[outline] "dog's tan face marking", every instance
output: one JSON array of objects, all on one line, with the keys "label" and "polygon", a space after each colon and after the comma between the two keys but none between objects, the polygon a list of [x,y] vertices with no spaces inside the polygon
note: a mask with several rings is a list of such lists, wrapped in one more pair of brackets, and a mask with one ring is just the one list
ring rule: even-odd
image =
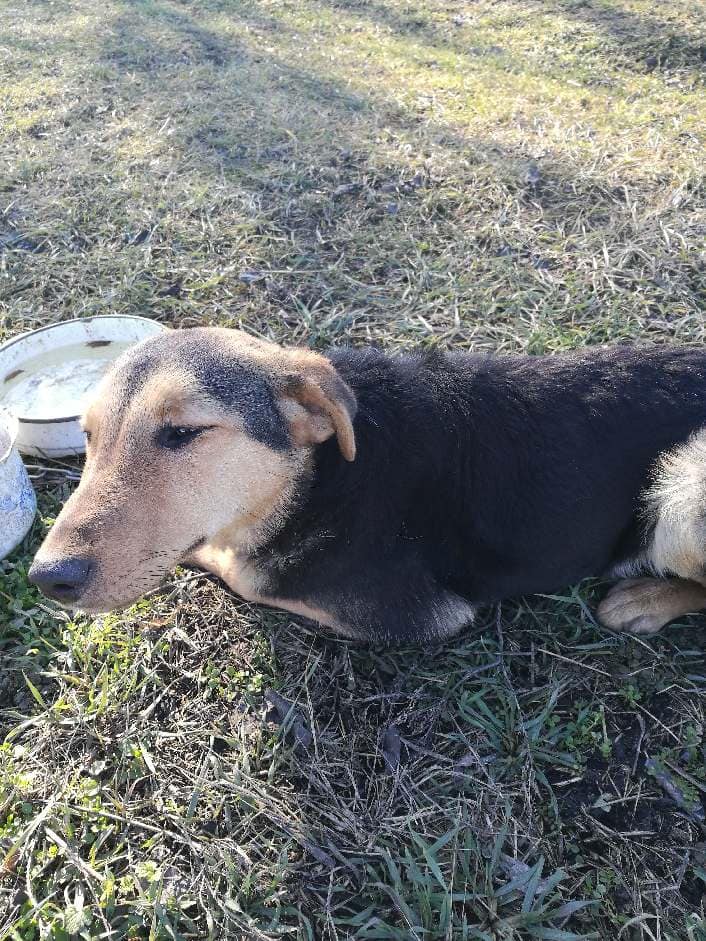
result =
[{"label": "dog's tan face marking", "polygon": [[41,573],[54,570],[67,558],[87,560],[92,572],[71,604],[88,611],[102,611],[130,604],[151,589],[179,562],[227,528],[233,549],[247,553],[280,524],[309,460],[312,445],[336,434],[345,457],[352,459],[355,449],[352,427],[355,399],[328,361],[313,353],[283,350],[233,331],[214,329],[169,332],[141,344],[121,358],[100,387],[82,422],[87,433],[87,459],[80,485],[65,506],[36,557],[33,569],[42,588],[48,580]]}]

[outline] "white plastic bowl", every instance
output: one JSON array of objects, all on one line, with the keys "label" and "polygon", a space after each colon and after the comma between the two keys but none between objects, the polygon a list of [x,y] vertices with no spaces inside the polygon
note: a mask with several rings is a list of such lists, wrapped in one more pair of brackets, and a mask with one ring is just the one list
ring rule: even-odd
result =
[{"label": "white plastic bowl", "polygon": [[10,553],[26,535],[32,523],[36,510],[36,497],[25,468],[15,445],[18,427],[18,421],[7,412],[0,410],[0,559]]},{"label": "white plastic bowl", "polygon": [[84,437],[78,421],[85,403],[112,362],[127,348],[145,338],[165,329],[160,323],[143,317],[107,315],[61,322],[13,338],[0,347],[0,406],[16,416],[18,423],[17,446],[22,453],[54,458],[81,454],[85,451]]}]

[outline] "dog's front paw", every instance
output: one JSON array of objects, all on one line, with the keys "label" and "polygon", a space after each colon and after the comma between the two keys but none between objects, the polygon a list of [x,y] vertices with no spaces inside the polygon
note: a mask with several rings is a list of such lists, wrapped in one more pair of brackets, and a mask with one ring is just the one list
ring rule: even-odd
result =
[{"label": "dog's front paw", "polygon": [[598,606],[597,615],[601,624],[611,630],[649,635],[658,632],[671,618],[663,614],[665,589],[669,583],[659,579],[638,578],[623,580],[613,587]]},{"label": "dog's front paw", "polygon": [[655,578],[625,579],[613,587],[598,606],[597,615],[602,625],[611,630],[647,635],[656,633],[665,625],[676,618],[688,613],[697,611],[706,605],[706,589],[695,583],[676,579],[670,580]]}]

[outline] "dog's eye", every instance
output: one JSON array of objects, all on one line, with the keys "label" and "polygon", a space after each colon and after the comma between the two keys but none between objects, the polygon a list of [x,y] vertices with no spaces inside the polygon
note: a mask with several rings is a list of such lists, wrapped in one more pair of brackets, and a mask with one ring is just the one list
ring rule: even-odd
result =
[{"label": "dog's eye", "polygon": [[195,428],[182,426],[171,426],[167,425],[160,429],[157,436],[157,441],[160,447],[172,450],[176,450],[188,444],[205,431],[208,429],[204,427]]}]

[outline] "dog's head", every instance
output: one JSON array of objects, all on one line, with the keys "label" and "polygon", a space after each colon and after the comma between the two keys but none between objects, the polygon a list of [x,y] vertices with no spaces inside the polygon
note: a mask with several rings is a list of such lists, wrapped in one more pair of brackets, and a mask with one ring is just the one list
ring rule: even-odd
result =
[{"label": "dog's head", "polygon": [[83,420],[87,441],[86,463],[80,484],[63,509],[34,560],[29,576],[46,594],[71,606],[94,612],[123,607],[158,585],[165,574],[202,544],[227,528],[230,540],[245,552],[259,543],[283,515],[308,462],[313,447],[335,435],[344,459],[355,459],[354,419],[356,398],[328,360],[313,352],[279,347],[231,329],[199,328],[166,332],[146,340],[123,355],[103,381]]}]

